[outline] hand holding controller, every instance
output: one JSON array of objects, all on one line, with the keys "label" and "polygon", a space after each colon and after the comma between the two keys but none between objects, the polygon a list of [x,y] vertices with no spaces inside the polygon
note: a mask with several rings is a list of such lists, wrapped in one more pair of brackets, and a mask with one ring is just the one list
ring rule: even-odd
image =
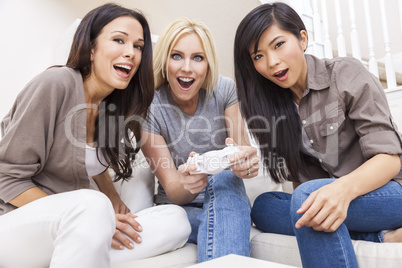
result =
[{"label": "hand holding controller", "polygon": [[215,175],[235,164],[242,161],[242,160],[231,164],[229,158],[240,151],[240,147],[232,144],[228,144],[224,149],[219,150],[215,150],[207,152],[201,155],[200,154],[196,154],[188,158],[186,164],[194,164],[198,168],[194,171],[190,171],[190,175],[203,173]]}]

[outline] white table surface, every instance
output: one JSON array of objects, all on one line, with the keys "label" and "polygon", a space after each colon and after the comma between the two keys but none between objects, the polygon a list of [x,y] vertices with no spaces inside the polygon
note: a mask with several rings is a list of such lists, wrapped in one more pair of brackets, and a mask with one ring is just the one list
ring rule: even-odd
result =
[{"label": "white table surface", "polygon": [[243,268],[247,267],[258,268],[289,268],[294,266],[287,265],[266,261],[258,259],[246,257],[233,254],[228,255],[208,261],[187,267],[190,268],[221,268],[225,267],[236,268]]}]

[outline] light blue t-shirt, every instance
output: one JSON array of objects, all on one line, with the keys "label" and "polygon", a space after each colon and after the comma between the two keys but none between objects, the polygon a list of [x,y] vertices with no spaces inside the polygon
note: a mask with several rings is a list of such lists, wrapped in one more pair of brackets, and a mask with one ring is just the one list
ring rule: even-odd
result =
[{"label": "light blue t-shirt", "polygon": [[[142,126],[143,130],[162,136],[166,142],[176,168],[187,161],[190,152],[194,151],[200,154],[213,150],[222,149],[225,145],[225,140],[228,136],[226,127],[224,114],[225,110],[237,102],[236,86],[233,80],[229,78],[220,76],[219,80],[212,92],[208,92],[204,89],[200,89],[197,109],[194,115],[190,115],[181,110],[172,98],[167,83],[155,91],[155,95],[152,103],[150,107],[148,119]],[[155,203],[171,203],[162,187],[159,183],[158,193],[155,199]],[[203,192],[192,202],[203,202]]]}]

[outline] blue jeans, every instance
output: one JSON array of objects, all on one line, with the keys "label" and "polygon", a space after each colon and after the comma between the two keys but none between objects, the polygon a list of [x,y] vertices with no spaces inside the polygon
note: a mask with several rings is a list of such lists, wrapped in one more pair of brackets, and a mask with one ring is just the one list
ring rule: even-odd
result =
[{"label": "blue jeans", "polygon": [[357,198],[350,203],[346,219],[336,231],[329,233],[318,231],[305,226],[299,229],[294,228],[295,223],[302,215],[295,213],[312,192],[334,181],[334,179],[319,179],[304,183],[297,187],[292,195],[280,192],[270,192],[260,195],[255,201],[251,213],[252,219],[258,228],[265,232],[275,233],[296,236],[303,267],[357,267],[357,262],[351,239],[378,242],[383,242],[383,230],[393,230],[402,227],[402,186],[395,181],[391,181],[382,187]]},{"label": "blue jeans", "polygon": [[245,256],[250,256],[250,230],[251,226],[250,211],[250,203],[242,179],[236,177],[233,172],[225,170],[220,173],[209,178],[208,184],[206,188],[204,203],[202,207],[197,205],[183,206],[187,213],[192,229],[188,242],[198,244],[198,261],[201,262],[216,258],[230,254],[235,254]]}]

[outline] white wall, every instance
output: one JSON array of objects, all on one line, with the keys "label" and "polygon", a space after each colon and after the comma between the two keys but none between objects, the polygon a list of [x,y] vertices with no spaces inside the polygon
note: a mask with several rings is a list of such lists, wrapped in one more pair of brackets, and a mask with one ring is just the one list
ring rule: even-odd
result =
[{"label": "white wall", "polygon": [[34,76],[53,64],[65,64],[64,56],[60,54],[60,47],[63,43],[67,29],[79,18],[83,17],[87,12],[100,5],[109,2],[114,2],[129,8],[137,8],[144,12],[149,22],[153,33],[160,34],[168,23],[179,17],[187,16],[204,21],[211,30],[215,38],[219,57],[221,74],[233,77],[233,40],[236,28],[241,19],[253,8],[261,3],[257,0],[204,0],[200,1],[178,0],[165,1],[161,0],[92,0],[88,1],[76,0],[0,0],[0,120],[4,117],[11,107],[18,93]]},{"label": "white wall", "polygon": [[[79,18],[83,17],[87,12],[96,7],[113,0],[0,0],[0,120],[6,115],[18,93],[30,79],[51,65],[65,63],[65,56],[59,52],[69,46],[64,42],[67,29]],[[138,8],[144,12],[149,22],[153,33],[160,34],[168,23],[179,17],[186,16],[204,21],[213,33],[217,47],[220,65],[220,74],[233,77],[233,41],[236,29],[240,21],[249,11],[263,2],[274,2],[272,1],[248,0],[204,0],[200,1],[180,0],[115,0],[113,1],[129,8]],[[401,42],[392,42],[391,52],[397,52],[396,44],[402,51],[402,39],[397,39]],[[356,0],[356,16],[362,16],[361,4],[362,0]],[[345,17],[344,34],[348,36],[347,7],[343,9]],[[402,38],[397,18],[395,24],[398,38]],[[391,6],[389,2],[396,3],[396,0],[386,0],[387,7]],[[374,27],[378,27],[378,15],[375,19]],[[373,38],[382,40],[378,33]],[[361,37],[361,42],[364,47],[365,37]],[[376,53],[377,58],[382,58],[381,53]],[[394,17],[396,11],[392,11]],[[392,29],[394,25],[389,25]]]},{"label": "white wall", "polygon": [[18,93],[24,86],[29,81],[37,74],[51,65],[57,63],[53,61],[54,55],[54,45],[57,39],[74,20],[75,16],[73,12],[64,6],[62,1],[42,0],[0,0],[0,77],[0,118],[2,119],[11,107],[14,100]]}]

